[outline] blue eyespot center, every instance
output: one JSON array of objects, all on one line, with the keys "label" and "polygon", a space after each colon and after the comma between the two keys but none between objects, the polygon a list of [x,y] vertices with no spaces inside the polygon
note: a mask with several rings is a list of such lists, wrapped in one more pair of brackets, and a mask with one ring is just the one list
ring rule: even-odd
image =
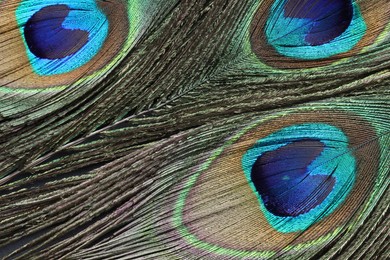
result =
[{"label": "blue eyespot center", "polygon": [[295,141],[277,149],[263,153],[256,161],[253,166],[251,172],[251,179],[257,191],[261,196],[266,208],[275,215],[284,217],[295,216],[306,213],[317,206],[322,203],[332,190],[335,183],[334,177],[325,175],[310,175],[308,167],[321,153],[324,148],[324,144],[318,140],[310,139]]},{"label": "blue eyespot center", "polygon": [[60,59],[71,55],[77,52],[88,42],[89,34],[87,31],[74,29],[68,29],[63,27],[63,23],[71,10],[69,6],[61,4],[44,7],[34,14],[27,22],[24,28],[24,33],[26,42],[31,52],[37,57],[45,59]]}]

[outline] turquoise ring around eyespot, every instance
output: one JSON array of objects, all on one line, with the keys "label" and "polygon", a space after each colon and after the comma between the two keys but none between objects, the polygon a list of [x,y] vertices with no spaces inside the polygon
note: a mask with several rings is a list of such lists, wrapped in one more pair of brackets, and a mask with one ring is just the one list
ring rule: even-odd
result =
[{"label": "turquoise ring around eyespot", "polygon": [[142,28],[140,18],[129,13],[138,12],[139,0],[129,2],[125,0],[102,1],[90,0],[80,1],[62,0],[5,0],[0,3],[0,58],[2,62],[0,66],[0,87],[8,89],[60,89],[84,80],[96,78],[109,70],[120,59],[124,57]]},{"label": "turquoise ring around eyespot", "polygon": [[[318,221],[329,215],[342,204],[354,185],[357,172],[356,160],[349,146],[349,140],[342,130],[332,125],[320,123],[306,123],[289,126],[257,141],[254,146],[245,153],[242,159],[242,167],[249,184],[257,195],[261,208],[270,224],[277,230],[285,233],[301,231],[305,230],[313,224],[313,220]],[[288,225],[283,224],[288,221]]]}]

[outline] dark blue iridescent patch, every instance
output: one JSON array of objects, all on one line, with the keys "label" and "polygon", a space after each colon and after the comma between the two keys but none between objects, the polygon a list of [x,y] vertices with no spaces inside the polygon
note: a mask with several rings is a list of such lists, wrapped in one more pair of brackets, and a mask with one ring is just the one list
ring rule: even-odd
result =
[{"label": "dark blue iridescent patch", "polygon": [[280,232],[286,233],[304,230],[313,224],[330,214],[344,201],[354,184],[356,171],[356,160],[349,146],[349,140],[342,130],[332,125],[321,123],[305,123],[286,127],[258,140],[242,157],[242,169],[249,184],[258,199],[260,207],[271,226]]},{"label": "dark blue iridescent patch", "polygon": [[22,0],[18,6],[15,14],[26,49],[26,53],[34,72],[41,76],[49,76],[62,74],[73,71],[87,63],[97,55],[101,49],[108,36],[109,30],[109,19],[103,11],[94,0],[75,1],[69,0],[47,0],[43,1],[35,0]]},{"label": "dark blue iridescent patch", "polygon": [[275,150],[263,153],[256,161],[253,166],[251,172],[251,179],[257,191],[260,195],[267,209],[275,215],[284,217],[291,216],[297,216],[301,214],[306,213],[317,206],[322,203],[332,190],[335,180],[332,176],[324,175],[309,175],[308,166],[320,155],[324,148],[324,144],[317,140],[308,139],[293,142]]},{"label": "dark blue iridescent patch", "polygon": [[27,22],[24,28],[24,33],[26,42],[31,52],[37,57],[47,59],[59,59],[64,58],[77,52],[87,43],[89,35],[88,31],[73,29],[67,29],[62,26],[63,22],[67,17],[71,9],[66,5],[51,5],[41,9],[32,16]]},{"label": "dark blue iridescent patch", "polygon": [[311,45],[321,45],[329,42],[343,33],[350,26],[353,16],[352,0],[312,0],[306,1],[288,0],[284,7],[284,12],[286,17],[305,19],[309,19],[308,22],[312,24],[305,37],[305,41]]}]

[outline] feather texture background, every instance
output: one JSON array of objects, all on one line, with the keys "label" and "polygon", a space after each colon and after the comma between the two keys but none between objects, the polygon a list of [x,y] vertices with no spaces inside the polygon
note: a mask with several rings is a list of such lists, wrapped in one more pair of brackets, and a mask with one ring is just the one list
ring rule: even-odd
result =
[{"label": "feather texture background", "polygon": [[[220,0],[98,1],[63,1],[5,0],[0,2],[0,56],[2,60],[0,67],[0,257],[7,259],[296,259],[385,259],[389,253],[388,226],[390,143],[390,82],[389,1],[330,1],[337,6],[327,9],[325,1],[224,1]],[[64,58],[38,40],[43,37],[40,25],[54,11],[58,13],[57,19],[69,22],[59,29],[62,33],[88,32],[88,42],[99,47],[82,63],[80,58],[73,59],[76,65],[69,65],[68,57],[91,49],[71,42]],[[342,10],[336,18],[348,23],[321,42],[311,42],[305,37],[313,32],[315,26],[301,27],[295,17],[304,16],[324,32],[332,22],[318,22],[337,10]],[[328,43],[350,47],[336,51],[334,47],[320,57],[302,57],[303,53],[318,53]],[[284,22],[294,27],[283,39],[271,40],[275,32],[266,28],[285,28]],[[62,48],[64,43],[50,36],[50,44]],[[78,12],[86,12],[84,19],[93,19],[80,25]],[[361,26],[348,32],[352,24],[353,16]],[[280,18],[286,6],[295,11]],[[91,26],[100,23],[103,29],[95,30]],[[37,71],[35,65],[50,68]],[[296,26],[305,30],[301,33],[294,30]],[[313,17],[305,13],[317,10]],[[100,35],[107,24],[107,34]],[[293,47],[309,48],[303,52]],[[276,46],[288,47],[288,52]]]}]

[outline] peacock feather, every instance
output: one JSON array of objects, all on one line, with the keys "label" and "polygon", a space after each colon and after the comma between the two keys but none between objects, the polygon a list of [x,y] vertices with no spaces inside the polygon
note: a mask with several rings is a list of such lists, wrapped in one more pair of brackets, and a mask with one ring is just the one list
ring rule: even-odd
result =
[{"label": "peacock feather", "polygon": [[0,5],[0,224],[0,259],[385,259],[389,258],[390,88],[390,2],[386,0],[133,0],[43,0],[1,0]]}]

